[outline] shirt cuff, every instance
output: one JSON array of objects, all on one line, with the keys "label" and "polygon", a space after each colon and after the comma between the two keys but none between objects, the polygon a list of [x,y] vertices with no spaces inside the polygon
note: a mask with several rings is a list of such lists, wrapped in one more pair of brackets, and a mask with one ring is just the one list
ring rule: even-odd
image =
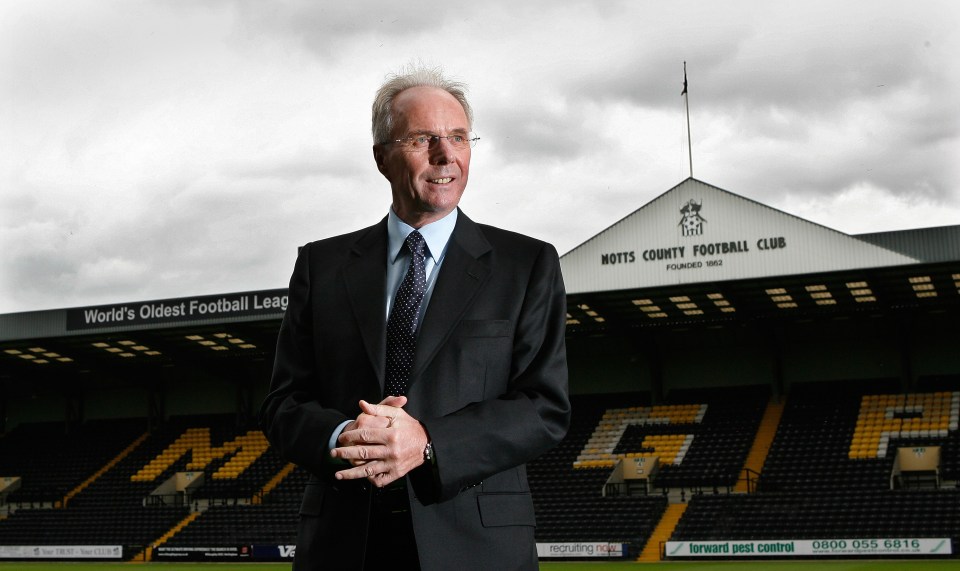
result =
[{"label": "shirt cuff", "polygon": [[347,420],[338,425],[333,432],[328,442],[327,452],[328,453],[337,447],[337,439],[344,429],[352,420]]}]

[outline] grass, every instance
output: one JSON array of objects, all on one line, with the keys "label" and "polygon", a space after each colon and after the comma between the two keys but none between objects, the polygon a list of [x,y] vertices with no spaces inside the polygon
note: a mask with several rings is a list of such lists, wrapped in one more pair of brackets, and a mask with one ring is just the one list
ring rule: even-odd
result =
[{"label": "grass", "polygon": [[[896,560],[874,561],[869,560],[827,561],[754,561],[693,562],[682,561],[658,563],[614,562],[541,562],[541,571],[621,571],[625,570],[640,571],[731,571],[743,569],[781,571],[937,571],[957,570],[958,560]],[[125,569],[131,571],[290,571],[290,563],[151,563],[59,562],[0,562],[0,571],[16,570],[31,571],[120,571]]]}]

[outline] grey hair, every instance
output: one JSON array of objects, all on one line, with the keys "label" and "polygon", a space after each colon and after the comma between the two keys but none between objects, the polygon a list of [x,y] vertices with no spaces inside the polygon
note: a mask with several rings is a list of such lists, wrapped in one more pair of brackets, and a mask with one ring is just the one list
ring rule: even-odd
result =
[{"label": "grey hair", "polygon": [[468,127],[472,129],[473,121],[473,111],[466,97],[467,87],[464,83],[447,79],[439,67],[429,68],[422,65],[415,65],[411,64],[397,73],[388,76],[377,92],[372,107],[372,130],[373,140],[375,144],[387,141],[391,136],[394,119],[391,112],[392,104],[397,95],[407,89],[424,86],[442,89],[450,94],[461,104],[467,117]]}]

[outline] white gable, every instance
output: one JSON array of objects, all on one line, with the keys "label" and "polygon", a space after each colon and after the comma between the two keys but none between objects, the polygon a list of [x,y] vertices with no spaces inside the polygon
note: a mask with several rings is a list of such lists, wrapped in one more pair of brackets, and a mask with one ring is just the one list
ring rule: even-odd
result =
[{"label": "white gable", "polygon": [[567,293],[579,293],[825,272],[861,268],[894,266],[917,263],[916,259],[870,244],[845,234],[782,212],[691,178],[680,184],[563,256],[561,262]]}]

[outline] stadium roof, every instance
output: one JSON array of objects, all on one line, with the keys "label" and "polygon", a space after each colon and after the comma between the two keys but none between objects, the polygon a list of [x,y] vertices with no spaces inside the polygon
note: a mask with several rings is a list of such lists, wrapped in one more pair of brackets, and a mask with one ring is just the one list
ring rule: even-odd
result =
[{"label": "stadium roof", "polygon": [[849,235],[805,220],[691,178],[687,179],[560,258],[568,291],[568,335],[621,333],[644,327],[716,325],[728,322],[813,318],[863,313],[880,314],[908,311],[939,311],[960,306],[960,226],[858,235]]},{"label": "stadium roof", "polygon": [[[651,328],[696,328],[785,320],[805,320],[860,315],[892,315],[907,312],[960,312],[960,226],[848,235],[807,221],[689,178],[560,258],[568,291],[567,337],[628,334]],[[260,375],[272,360],[278,326],[286,303],[286,289],[267,290],[0,315],[0,381],[71,377],[79,373],[124,377],[174,371],[179,367],[199,368],[217,375]]]}]

